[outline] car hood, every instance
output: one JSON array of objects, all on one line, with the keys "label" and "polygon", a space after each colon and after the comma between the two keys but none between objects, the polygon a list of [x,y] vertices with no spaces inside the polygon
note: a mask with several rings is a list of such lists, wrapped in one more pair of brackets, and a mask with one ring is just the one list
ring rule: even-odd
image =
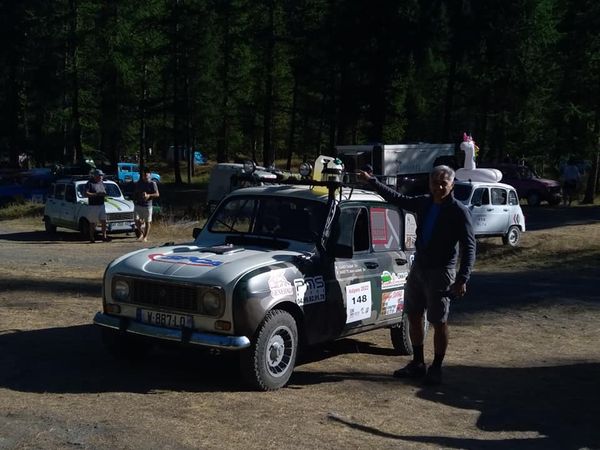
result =
[{"label": "car hood", "polygon": [[250,248],[228,245],[209,247],[200,247],[193,245],[184,245],[156,247],[132,253],[112,262],[110,268],[110,272],[134,275],[153,275],[159,277],[168,277],[172,279],[195,280],[204,283],[225,285],[251,270],[259,267],[277,263],[289,262],[302,253],[294,251]]},{"label": "car hood", "polygon": [[131,212],[134,208],[133,203],[134,202],[120,198],[108,197],[105,200],[105,209],[106,213],[123,212]]},{"label": "car hood", "polygon": [[537,178],[536,180],[544,185],[544,186],[549,187],[559,187],[560,185],[559,181],[541,178]]}]

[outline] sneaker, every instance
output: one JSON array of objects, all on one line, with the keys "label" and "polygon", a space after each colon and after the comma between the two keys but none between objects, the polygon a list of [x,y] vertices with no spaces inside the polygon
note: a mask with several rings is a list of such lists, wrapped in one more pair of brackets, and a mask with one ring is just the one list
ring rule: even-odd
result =
[{"label": "sneaker", "polygon": [[423,383],[430,386],[439,385],[442,383],[442,371],[441,367],[436,367],[432,365],[428,369]]},{"label": "sneaker", "polygon": [[104,237],[103,236],[102,241],[106,242],[110,242],[112,239],[109,237]]},{"label": "sneaker", "polygon": [[404,367],[395,371],[393,374],[393,377],[398,378],[409,378],[413,379],[420,378],[426,376],[426,367],[424,363],[414,362],[416,361],[412,361]]}]

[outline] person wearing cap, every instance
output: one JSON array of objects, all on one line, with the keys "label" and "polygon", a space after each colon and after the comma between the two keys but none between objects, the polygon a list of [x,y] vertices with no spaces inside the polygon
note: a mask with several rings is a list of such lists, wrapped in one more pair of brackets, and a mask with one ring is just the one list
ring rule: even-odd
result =
[{"label": "person wearing cap", "polygon": [[91,177],[85,186],[85,194],[88,199],[88,207],[86,217],[89,223],[90,244],[95,242],[96,225],[99,221],[101,225],[102,237],[102,241],[108,241],[106,221],[106,214],[104,200],[106,196],[106,192],[103,180],[104,172],[99,169],[94,169],[91,173]]},{"label": "person wearing cap", "polygon": [[159,191],[156,183],[150,179],[150,173],[146,167],[140,167],[140,179],[135,183],[134,194],[135,203],[134,207],[135,211],[136,226],[138,237],[137,241],[147,242],[148,235],[151,227],[153,207],[153,199],[159,198]]}]

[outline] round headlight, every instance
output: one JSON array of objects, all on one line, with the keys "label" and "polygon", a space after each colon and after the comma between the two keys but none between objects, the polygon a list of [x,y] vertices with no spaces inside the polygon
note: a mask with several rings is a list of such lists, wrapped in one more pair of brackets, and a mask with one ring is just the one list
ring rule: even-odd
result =
[{"label": "round headlight", "polygon": [[213,316],[217,316],[221,314],[222,297],[218,291],[210,290],[205,292],[202,298],[202,302],[203,310],[205,314]]},{"label": "round headlight", "polygon": [[128,282],[123,280],[118,280],[114,282],[113,289],[113,299],[119,301],[124,301],[128,300],[130,287]]}]

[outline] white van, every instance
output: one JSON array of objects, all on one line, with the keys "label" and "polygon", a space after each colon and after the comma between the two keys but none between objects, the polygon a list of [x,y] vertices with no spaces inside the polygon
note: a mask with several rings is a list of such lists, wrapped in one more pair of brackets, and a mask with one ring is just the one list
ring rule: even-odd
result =
[{"label": "white van", "polygon": [[[45,230],[51,233],[55,232],[57,227],[61,227],[80,231],[84,239],[89,240],[89,223],[87,219],[88,200],[85,195],[85,186],[90,177],[74,177],[57,180],[51,187],[45,204],[44,215]],[[107,233],[135,232],[134,211],[134,205],[132,201],[125,199],[121,190],[115,182],[103,179],[107,195],[105,199],[105,205],[107,220]],[[97,224],[97,230],[100,230],[100,224]]]},{"label": "white van", "polygon": [[526,230],[524,217],[516,190],[512,186],[502,183],[455,181],[454,194],[455,198],[467,206],[472,214],[473,225],[476,236],[497,236],[502,237],[504,245],[517,246],[520,240],[520,234]]}]

